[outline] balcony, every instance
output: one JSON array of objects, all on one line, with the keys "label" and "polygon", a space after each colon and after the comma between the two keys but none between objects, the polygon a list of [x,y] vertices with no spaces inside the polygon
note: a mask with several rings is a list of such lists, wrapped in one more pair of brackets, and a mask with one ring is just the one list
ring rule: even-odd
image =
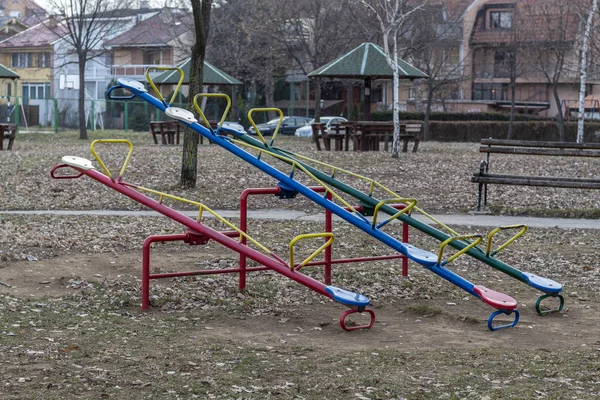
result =
[{"label": "balcony", "polygon": [[[141,79],[145,77],[145,73],[148,68],[153,67],[172,67],[172,65],[143,64],[138,65],[112,65],[111,70],[112,76],[117,77],[127,77],[135,79]],[[151,73],[151,76],[155,76],[161,73],[161,71],[158,71]]]}]

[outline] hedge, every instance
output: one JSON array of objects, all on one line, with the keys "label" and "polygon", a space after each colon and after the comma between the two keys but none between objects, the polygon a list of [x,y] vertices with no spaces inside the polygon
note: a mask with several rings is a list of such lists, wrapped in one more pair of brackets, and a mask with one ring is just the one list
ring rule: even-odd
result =
[{"label": "hedge", "polygon": [[[430,129],[432,136],[432,140],[438,141],[455,142],[478,142],[483,138],[487,138],[506,139],[509,123],[504,121],[468,121],[458,122],[432,121],[430,124]],[[512,139],[517,140],[552,141],[558,141],[559,137],[558,128],[556,122],[544,121],[535,121],[523,122],[519,121],[514,123]],[[600,123],[596,122],[586,122],[584,128],[584,142],[588,143],[595,142],[600,142]],[[577,122],[565,122],[565,131],[566,141],[572,142],[576,141],[577,131]]]},{"label": "hedge", "polygon": [[[430,121],[510,121],[510,115],[503,113],[484,112],[474,113],[462,113],[440,112],[432,112],[430,115]],[[393,118],[393,111],[389,110],[390,111],[379,111],[371,113],[371,120],[376,121],[391,121]],[[402,111],[399,112],[400,120],[417,120],[424,121],[424,112],[410,112]],[[538,116],[515,114],[515,121],[536,121],[549,120],[546,118],[542,118]]]}]

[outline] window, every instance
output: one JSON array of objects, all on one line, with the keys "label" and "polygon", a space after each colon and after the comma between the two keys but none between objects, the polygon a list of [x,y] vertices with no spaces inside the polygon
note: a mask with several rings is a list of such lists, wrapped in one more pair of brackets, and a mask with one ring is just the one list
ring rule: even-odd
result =
[{"label": "window", "polygon": [[17,68],[29,68],[33,66],[33,64],[32,59],[33,61],[32,53],[13,53],[12,56],[12,67]]},{"label": "window", "polygon": [[19,11],[10,11],[9,14],[10,17],[14,17],[18,19],[22,18],[21,17],[21,12]]},{"label": "window", "polygon": [[42,68],[49,68],[50,66],[50,54],[49,52],[46,52],[42,53],[38,53],[37,57],[38,57],[37,67]]},{"label": "window", "polygon": [[46,99],[50,97],[50,83],[23,83],[22,88],[22,94],[25,99]]},{"label": "window", "polygon": [[416,97],[416,91],[415,87],[409,87],[408,94],[408,99],[410,100],[414,100]]},{"label": "window", "polygon": [[512,11],[494,11],[490,13],[490,30],[503,29],[510,29],[512,25]]}]

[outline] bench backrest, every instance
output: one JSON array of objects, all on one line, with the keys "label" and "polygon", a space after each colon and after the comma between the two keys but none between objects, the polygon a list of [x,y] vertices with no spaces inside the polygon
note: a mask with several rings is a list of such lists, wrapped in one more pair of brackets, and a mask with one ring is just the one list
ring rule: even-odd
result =
[{"label": "bench backrest", "polygon": [[480,152],[487,153],[513,154],[532,155],[561,156],[590,157],[600,157],[600,143],[589,143],[559,142],[528,141],[493,139],[481,139]]}]

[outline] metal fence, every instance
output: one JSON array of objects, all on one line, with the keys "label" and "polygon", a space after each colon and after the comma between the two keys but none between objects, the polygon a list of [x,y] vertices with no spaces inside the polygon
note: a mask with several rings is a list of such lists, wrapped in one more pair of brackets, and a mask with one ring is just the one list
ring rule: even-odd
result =
[{"label": "metal fence", "polygon": [[[78,129],[79,122],[78,100],[74,98],[31,99],[14,96],[0,97],[0,122],[11,122],[17,124],[19,131],[51,131],[56,133],[68,129]],[[112,129],[128,131],[148,131],[150,121],[163,121],[169,119],[166,115],[150,105],[146,102],[136,101],[96,100],[85,100],[85,118],[87,129],[96,130]],[[204,112],[207,118],[211,121],[219,120],[225,109],[225,104],[220,102],[211,102],[206,105]],[[176,107],[186,108],[188,104],[178,103],[172,105]]]}]

